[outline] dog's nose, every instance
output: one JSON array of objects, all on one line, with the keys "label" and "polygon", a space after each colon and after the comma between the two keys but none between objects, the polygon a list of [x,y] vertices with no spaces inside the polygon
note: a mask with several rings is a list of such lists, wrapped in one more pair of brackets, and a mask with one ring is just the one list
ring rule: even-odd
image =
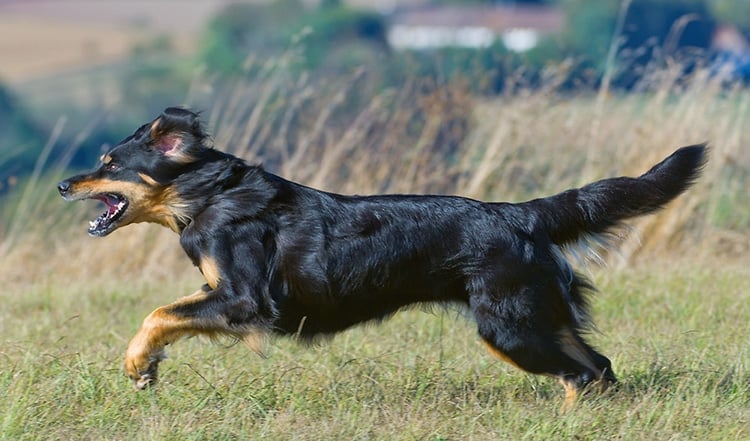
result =
[{"label": "dog's nose", "polygon": [[61,195],[62,195],[69,191],[70,187],[70,182],[66,180],[65,180],[58,183],[57,187]]}]

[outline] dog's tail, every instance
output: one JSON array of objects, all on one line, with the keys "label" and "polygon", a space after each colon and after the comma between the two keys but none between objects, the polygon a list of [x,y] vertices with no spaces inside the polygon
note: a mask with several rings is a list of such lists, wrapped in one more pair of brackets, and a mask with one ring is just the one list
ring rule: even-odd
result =
[{"label": "dog's tail", "polygon": [[572,244],[586,238],[604,233],[617,226],[624,220],[656,211],[685,191],[699,176],[706,162],[706,143],[681,148],[637,178],[621,177],[602,180],[546,198],[529,201],[527,204],[543,223],[552,242],[561,245]]}]

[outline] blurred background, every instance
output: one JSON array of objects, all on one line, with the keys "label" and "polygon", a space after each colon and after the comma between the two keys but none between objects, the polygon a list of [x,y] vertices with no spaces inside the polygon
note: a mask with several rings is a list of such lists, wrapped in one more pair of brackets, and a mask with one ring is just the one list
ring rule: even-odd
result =
[{"label": "blurred background", "polygon": [[54,180],[66,173],[94,166],[99,155],[167,106],[182,105],[201,111],[218,147],[263,164],[272,171],[329,190],[349,193],[388,192],[445,192],[496,200],[522,200],[613,174],[638,173],[680,145],[708,141],[715,147],[707,179],[695,200],[684,204],[668,220],[654,221],[655,244],[720,236],[715,253],[745,253],[750,216],[748,195],[747,102],[746,84],[750,79],[750,3],[730,0],[531,0],[525,1],[383,0],[176,1],[0,0],[0,232],[6,252],[30,237],[44,237],[80,221],[59,220],[96,207],[63,207],[54,194]]}]

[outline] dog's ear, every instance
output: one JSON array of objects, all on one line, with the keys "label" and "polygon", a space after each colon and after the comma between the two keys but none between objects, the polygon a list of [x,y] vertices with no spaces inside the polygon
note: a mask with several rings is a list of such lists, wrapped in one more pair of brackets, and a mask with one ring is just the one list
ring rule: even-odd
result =
[{"label": "dog's ear", "polygon": [[183,145],[184,133],[172,132],[167,131],[162,128],[162,118],[159,117],[152,123],[150,131],[150,136],[153,146],[162,153],[167,156],[171,156],[177,153]]},{"label": "dog's ear", "polygon": [[177,108],[167,108],[162,114],[152,122],[150,129],[150,144],[157,150],[169,158],[178,162],[192,162],[194,156],[190,152],[195,152],[202,147],[202,142],[206,136],[203,131],[197,114],[185,109]]}]

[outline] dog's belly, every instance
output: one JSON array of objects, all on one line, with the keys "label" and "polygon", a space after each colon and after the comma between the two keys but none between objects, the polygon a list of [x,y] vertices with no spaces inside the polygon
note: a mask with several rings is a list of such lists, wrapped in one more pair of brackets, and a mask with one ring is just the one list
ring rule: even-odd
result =
[{"label": "dog's belly", "polygon": [[426,284],[422,287],[413,286],[406,289],[379,289],[375,288],[363,289],[353,292],[330,294],[310,294],[292,296],[278,305],[278,318],[275,324],[276,330],[283,334],[294,334],[304,338],[312,338],[341,331],[361,323],[381,321],[388,318],[401,309],[414,305],[430,303],[467,303],[468,299],[463,285],[453,282],[440,285]]}]

